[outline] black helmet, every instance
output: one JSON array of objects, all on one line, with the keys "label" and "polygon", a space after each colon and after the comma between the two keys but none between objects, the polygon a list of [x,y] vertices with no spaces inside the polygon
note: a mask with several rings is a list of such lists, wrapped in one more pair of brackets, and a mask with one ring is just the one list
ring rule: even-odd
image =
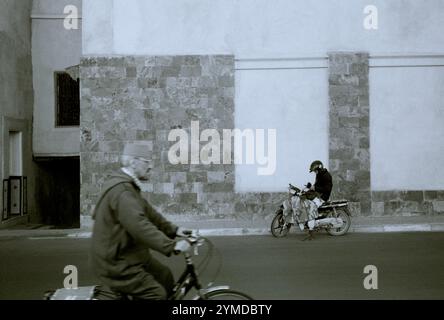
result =
[{"label": "black helmet", "polygon": [[323,165],[321,161],[317,160],[316,160],[312,162],[310,166],[309,172],[312,172],[317,169],[322,169],[323,167]]}]

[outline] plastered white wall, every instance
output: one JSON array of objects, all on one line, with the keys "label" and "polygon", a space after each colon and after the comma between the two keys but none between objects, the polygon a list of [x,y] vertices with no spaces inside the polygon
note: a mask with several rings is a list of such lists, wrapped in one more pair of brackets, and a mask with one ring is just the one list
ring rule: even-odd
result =
[{"label": "plastered white wall", "polygon": [[[174,1],[152,0],[84,0],[83,55],[121,55],[234,54],[238,64],[248,64],[248,58],[261,58],[253,63],[259,69],[273,65],[268,71],[236,70],[236,102],[235,125],[239,128],[277,128],[277,169],[274,176],[257,176],[255,166],[236,166],[236,190],[241,191],[282,191],[288,182],[302,183],[314,178],[306,173],[307,164],[313,159],[328,160],[328,97],[326,69],[294,69],[291,62],[282,58],[305,57],[314,58],[325,57],[329,51],[367,51],[371,57],[400,55],[408,57],[419,54],[442,54],[444,50],[444,1],[393,0],[389,1],[341,0],[308,1],[302,0],[178,0]],[[438,169],[442,159],[442,108],[442,67],[413,68],[372,69],[370,76],[371,113],[370,118],[372,175],[371,182],[373,190],[408,189],[443,189],[444,175]],[[378,30],[365,30],[363,23],[366,16],[363,9],[370,4],[376,6],[378,13]],[[316,134],[312,141],[292,140],[293,136],[307,136],[310,127]],[[423,108],[417,108],[420,99]]]},{"label": "plastered white wall", "polygon": [[41,156],[74,155],[80,152],[80,132],[79,127],[55,127],[56,111],[54,75],[54,71],[63,71],[68,67],[79,64],[82,50],[82,25],[80,20],[77,29],[68,30],[64,28],[63,19],[54,17],[64,15],[63,10],[65,5],[76,5],[81,15],[81,1],[35,1],[32,14],[34,17],[32,21],[32,49],[33,71],[34,102],[33,137],[33,151],[35,155]]},{"label": "plastered white wall", "polygon": [[[444,24],[443,18],[444,2],[440,0],[417,1],[413,0],[370,1],[362,0],[325,0],[317,1],[295,0],[192,0],[177,0],[173,1],[155,0],[84,0],[83,4],[84,8],[84,54],[218,54],[222,53],[235,54],[236,58],[315,55],[337,50],[367,51],[371,53],[406,53],[423,52],[434,53],[443,51],[444,44],[442,31]],[[368,30],[364,28],[364,8],[368,5],[374,5],[378,10],[378,30]]]},{"label": "plastered white wall", "polygon": [[439,67],[427,66],[405,66],[403,67],[376,67],[370,69],[370,103],[371,107],[370,122],[371,176],[371,190],[442,190],[444,186],[444,172],[443,168],[444,157],[444,66]]},{"label": "plastered white wall", "polygon": [[318,159],[324,162],[328,167],[328,76],[326,67],[318,69],[256,70],[244,70],[236,72],[236,102],[235,127],[241,129],[265,129],[266,134],[268,129],[275,129],[277,138],[276,155],[276,171],[271,175],[258,175],[257,168],[264,166],[252,165],[236,165],[236,191],[283,191],[291,183],[301,186],[307,182],[314,180],[314,175],[307,172],[311,161]]}]

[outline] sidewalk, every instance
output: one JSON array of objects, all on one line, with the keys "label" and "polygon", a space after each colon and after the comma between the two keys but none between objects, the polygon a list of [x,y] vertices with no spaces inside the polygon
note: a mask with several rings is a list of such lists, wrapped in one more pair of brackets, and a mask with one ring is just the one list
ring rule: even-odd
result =
[{"label": "sidewalk", "polygon": [[[349,232],[356,233],[406,232],[444,232],[444,215],[436,215],[432,216],[405,216],[383,217],[352,217],[352,223]],[[168,217],[176,224],[185,228],[194,229],[198,229],[200,234],[206,236],[224,236],[247,235],[264,235],[271,234],[270,230],[270,226],[273,215],[263,219],[250,220],[242,219],[217,219],[205,217],[182,217],[178,220],[177,217]],[[24,226],[17,226],[12,229],[4,230],[0,230],[0,239],[27,238],[90,238],[92,229],[87,227],[75,229],[52,229],[48,226],[30,225]],[[299,228],[294,228],[291,232],[300,232]]]}]

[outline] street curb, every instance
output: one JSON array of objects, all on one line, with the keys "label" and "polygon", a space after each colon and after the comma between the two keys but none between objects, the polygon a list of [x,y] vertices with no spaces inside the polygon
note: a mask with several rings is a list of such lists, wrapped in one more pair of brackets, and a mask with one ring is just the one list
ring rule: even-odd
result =
[{"label": "street curb", "polygon": [[[444,223],[439,224],[411,224],[370,226],[358,226],[350,228],[349,233],[373,233],[418,232],[444,232]],[[232,236],[255,235],[269,235],[271,233],[269,228],[219,228],[215,229],[198,229],[201,236]],[[90,238],[92,233],[90,232],[77,232],[68,234],[64,237],[71,238]],[[50,236],[40,237],[29,237],[32,239],[62,238],[64,236]]]},{"label": "street curb", "polygon": [[[25,238],[33,240],[40,239],[64,239],[62,238],[81,239],[90,238],[92,234],[91,229],[85,228],[87,229],[59,230],[28,230],[0,231],[0,239],[6,239]],[[350,227],[349,233],[385,233],[408,232],[444,232],[444,223],[437,223],[400,224],[370,225],[358,225]],[[270,228],[256,227],[248,228],[244,227],[238,228],[194,228],[203,236],[236,236],[259,235],[271,235]],[[299,228],[294,228],[290,231],[301,232]]]},{"label": "street curb", "polygon": [[444,231],[444,224],[432,224],[431,227],[431,231]]},{"label": "street curb", "polygon": [[444,223],[437,224],[390,224],[378,226],[363,226],[351,227],[351,230],[348,232],[365,233],[374,233],[397,232],[423,232],[440,231],[444,231]]}]

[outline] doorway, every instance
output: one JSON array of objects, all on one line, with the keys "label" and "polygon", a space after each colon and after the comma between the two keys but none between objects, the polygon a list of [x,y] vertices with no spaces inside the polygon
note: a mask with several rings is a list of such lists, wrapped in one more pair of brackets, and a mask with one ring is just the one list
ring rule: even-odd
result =
[{"label": "doorway", "polygon": [[36,188],[37,204],[38,209],[41,213],[41,219],[44,224],[53,226],[57,228],[80,228],[80,161],[79,157],[49,157],[45,158],[34,158],[39,169]]}]

